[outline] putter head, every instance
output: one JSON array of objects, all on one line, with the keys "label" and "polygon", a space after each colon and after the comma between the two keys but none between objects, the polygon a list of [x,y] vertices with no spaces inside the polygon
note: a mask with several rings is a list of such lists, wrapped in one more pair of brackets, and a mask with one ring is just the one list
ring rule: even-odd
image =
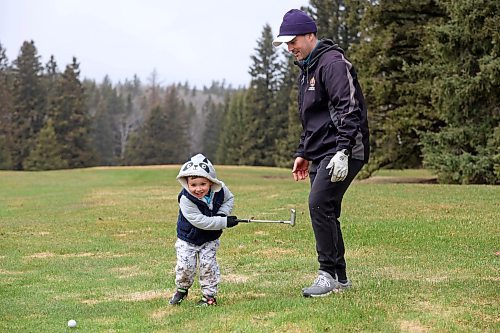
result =
[{"label": "putter head", "polygon": [[293,227],[294,226],[295,226],[296,215],[296,211],[295,209],[291,209],[290,225]]}]

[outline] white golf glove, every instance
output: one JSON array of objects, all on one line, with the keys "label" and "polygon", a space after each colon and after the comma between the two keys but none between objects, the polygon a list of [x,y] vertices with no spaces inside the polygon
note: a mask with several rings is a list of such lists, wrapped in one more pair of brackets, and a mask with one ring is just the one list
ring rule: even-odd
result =
[{"label": "white golf glove", "polygon": [[326,168],[326,169],[330,169],[329,175],[331,175],[331,182],[336,182],[343,181],[346,177],[348,173],[348,156],[342,151],[338,151],[332,158]]}]

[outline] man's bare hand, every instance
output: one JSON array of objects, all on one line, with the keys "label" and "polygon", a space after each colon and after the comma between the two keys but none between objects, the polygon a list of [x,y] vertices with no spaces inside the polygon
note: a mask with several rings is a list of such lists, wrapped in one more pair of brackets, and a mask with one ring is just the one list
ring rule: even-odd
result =
[{"label": "man's bare hand", "polygon": [[309,161],[301,157],[297,157],[294,162],[294,165],[292,171],[293,177],[295,181],[303,180],[307,178],[309,174]]}]

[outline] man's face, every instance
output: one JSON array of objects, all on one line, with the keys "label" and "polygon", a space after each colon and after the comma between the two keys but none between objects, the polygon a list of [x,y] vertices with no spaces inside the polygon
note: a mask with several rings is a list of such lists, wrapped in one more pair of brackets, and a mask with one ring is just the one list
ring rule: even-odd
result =
[{"label": "man's face", "polygon": [[293,54],[297,61],[305,60],[314,48],[316,44],[316,36],[312,33],[308,33],[310,34],[296,36],[293,40],[287,43],[288,51]]}]

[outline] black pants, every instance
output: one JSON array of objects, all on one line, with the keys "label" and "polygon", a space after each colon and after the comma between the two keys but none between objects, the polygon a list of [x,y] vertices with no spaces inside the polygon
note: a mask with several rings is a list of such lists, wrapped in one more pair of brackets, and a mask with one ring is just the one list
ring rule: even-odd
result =
[{"label": "black pants", "polygon": [[349,186],[364,164],[362,160],[349,159],[348,166],[348,174],[345,180],[340,182],[331,182],[331,178],[326,167],[333,155],[329,155],[323,159],[312,163],[309,171],[311,184],[311,190],[309,196],[309,207],[313,230],[315,235],[319,265],[319,269],[330,273],[333,277],[338,276],[339,280],[347,280],[345,257],[344,259],[345,249],[339,219],[341,212],[341,205],[343,197]]}]

